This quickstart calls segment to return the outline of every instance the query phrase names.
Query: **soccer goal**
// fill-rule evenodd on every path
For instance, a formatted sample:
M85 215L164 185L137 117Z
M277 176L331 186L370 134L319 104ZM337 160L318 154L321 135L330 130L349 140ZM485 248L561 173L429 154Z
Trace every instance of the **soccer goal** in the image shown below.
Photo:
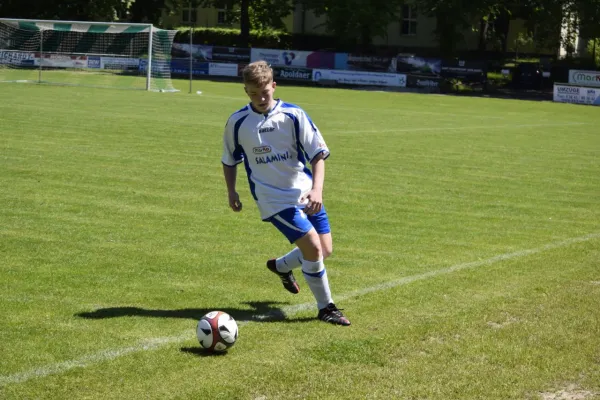
M28 20L0 18L0 82L26 82L67 85L121 88L171 92L176 91L171 80L171 50L176 31L158 29L149 24L108 23L72 21Z

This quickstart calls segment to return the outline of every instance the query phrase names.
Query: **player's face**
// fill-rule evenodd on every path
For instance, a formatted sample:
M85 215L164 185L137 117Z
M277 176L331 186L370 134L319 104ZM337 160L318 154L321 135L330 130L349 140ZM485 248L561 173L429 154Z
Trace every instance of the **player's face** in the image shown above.
M251 84L245 84L245 90L250 99L253 106L256 110L262 113L266 113L271 109L274 104L273 96L276 86L276 82L272 82L262 86L258 86Z

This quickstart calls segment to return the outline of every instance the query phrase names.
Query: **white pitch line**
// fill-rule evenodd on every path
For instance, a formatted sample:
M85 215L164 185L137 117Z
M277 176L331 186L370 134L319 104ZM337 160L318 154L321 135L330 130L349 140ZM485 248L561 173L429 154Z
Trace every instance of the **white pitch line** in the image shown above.
M329 103L318 103L299 101L298 104L302 106L312 106L324 108L327 110L335 110L357 112L366 112L370 113L375 112L386 112L394 116L402 115L409 116L416 114L430 115L472 118L477 119L507 120L506 116L487 116L474 113L446 112L436 111L428 111L406 108L406 105L402 105L402 108L398 107L394 108L386 108L376 107L372 108L364 107L357 108L348 106L332 105ZM235 97L215 95L207 95L204 97L209 97L221 99L234 100L240 103L240 107L246 104L247 98L241 97ZM512 112L516 114L527 114Z
M349 130L331 129L326 132L333 134L338 134L342 133L346 134L367 133L375 134L380 133L414 132L431 131L465 130L470 129L516 129L532 127L549 127L576 126L587 125L587 123L581 122L558 122L556 123L522 124L517 124L495 125L491 124L485 125L469 125L457 126L435 127L420 127L396 129L368 130Z
M22 383L32 379L45 377L51 375L62 373L77 367L84 368L102 362L111 360L133 353L141 351L157 349L171 343L181 342L189 338L189 332L184 335L159 338L153 338L141 341L137 344L132 346L118 349L109 350L105 350L95 354L84 356L78 359L58 363L11 375L0 377L0 386L4 386L8 384Z
M57 363L23 372L4 376L0 376L0 386L21 383L34 379L62 373L78 367L83 368L99 363L116 359L132 353L149 350L156 350L169 344L183 342L192 338L191 331L187 330L178 336L146 339L132 346L118 349L106 350L73 360ZM463 270L487 266L504 261L514 259L600 238L600 233L594 233L579 237L572 238L538 247L499 255L483 260L459 264L446 268L436 270L391 281L338 296L336 300L345 300L389 289L419 281ZM307 303L283 307L281 311L289 317L301 312L315 308L315 303ZM276 313L254 316L256 320L267 319L271 317ZM242 322L238 325L244 325L249 322Z
M471 269L484 266L488 266L498 262L509 260L535 254L554 249L588 241L593 239L600 238L600 233L594 233L582 237L572 238L542 246L538 248L522 250L516 252L503 254L483 260L459 264L446 268L431 271L421 274L406 277L391 281L338 296L335 296L336 300L344 300L362 296L368 294L393 288L418 281L467 269ZM292 315L315 307L314 303L302 304L292 306L282 307L282 311L287 315Z

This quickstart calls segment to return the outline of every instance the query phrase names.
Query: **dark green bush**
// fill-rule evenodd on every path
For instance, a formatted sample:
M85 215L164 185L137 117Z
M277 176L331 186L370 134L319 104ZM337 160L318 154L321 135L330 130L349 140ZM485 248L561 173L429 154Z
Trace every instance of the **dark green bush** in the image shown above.
M202 27L193 29L193 37L192 39L194 44L204 44L209 45L234 47L239 45L240 30L233 28L204 28ZM291 44L291 35L285 31L267 30L252 30L250 33L250 43L251 47L284 48L288 48ZM175 41L181 43L188 43L190 30L188 27L177 28L178 32L175 37Z
M283 49L303 50L310 51L322 50L337 51L353 51L339 42L337 38L332 36L311 34L292 34L286 31L272 30L250 30L250 47L262 48ZM201 27L193 29L193 43L220 46L236 47L239 46L239 40L240 30L233 28L209 28ZM189 43L189 27L180 27L174 41L180 43Z

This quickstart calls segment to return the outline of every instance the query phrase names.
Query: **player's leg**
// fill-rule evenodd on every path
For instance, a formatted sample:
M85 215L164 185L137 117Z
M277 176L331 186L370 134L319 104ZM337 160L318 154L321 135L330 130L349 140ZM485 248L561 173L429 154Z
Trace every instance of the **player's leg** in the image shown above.
M266 265L268 269L279 276L285 289L294 294L299 293L299 287L292 271L295 268L302 266L305 260L304 252L317 251L321 252L321 242L323 242L327 257L331 252L331 242L330 229L326 213L324 209L316 215L308 216L300 209L294 207L282 211L268 219L291 243L294 243L311 231L316 231L318 233L315 241L312 245L307 247L304 251L297 247L285 256L277 260L272 259L267 261ZM309 260L316 261L323 258L323 254L320 253ZM314 237L311 233L310 237Z
M282 256L275 259L268 259L267 264L270 270L274 268L280 272L289 272L296 268L301 266L303 261L302 254L299 248L295 246L295 248L286 254Z
M303 274L317 302L319 310L326 308L328 304L333 303L330 290L327 273L324 263L325 253L331 254L331 230L327 214L324 208L319 213L306 217L313 228L304 236L298 239L295 243L300 250L303 256L302 267Z
M320 212L308 217L319 235L319 238L323 259L329 258L333 251L333 246L331 230L327 213L324 207ZM349 321L334 304L332 300L325 308L319 308L318 318L324 321L341 325L350 325ZM323 277L327 280L326 270ZM329 286L328 280L326 284L328 288Z
M314 227L319 235L323 254L323 259L327 259L332 253L332 241L331 232L325 208L323 207L319 213L308 217L308 219ZM292 270L301 266L303 261L302 253L298 247L296 247L286 254L276 259L271 259L267 261L267 265L270 270L275 269L280 272L285 273L292 271Z
M294 207L292 207L282 211L268 219L289 241L292 245L300 238L313 228L306 215L300 210ZM299 287L292 271L296 266L301 266L304 261L301 250L296 247L296 252L292 251L293 255L289 257L284 257L289 266L286 265L273 259L267 261L267 268L274 273L278 275L285 289L294 294L299 293Z
M350 325L349 321L335 305L332 298L326 269L323 260L323 250L321 242L322 235L319 235L315 229L311 229L306 235L294 242L302 252L304 260L302 264L302 269L305 279L315 298L319 309L318 318L324 321L339 325ZM328 235L330 240L330 233L323 235Z
M301 210L294 207L282 211L268 219L272 224L285 235L288 240L296 245L302 255L301 264L304 277L311 290L319 308L318 318L324 321L341 325L350 325L350 323L336 307L332 299L327 274L323 260L323 246L330 255L332 250L331 232L327 215L324 210L315 215L308 216ZM274 266L267 265L270 270L279 275L285 288L294 294L298 288L291 270L286 273L278 271ZM293 281L294 287L289 283Z
M327 233L319 233L320 242L323 255L323 259L327 259L333 252L333 248L331 231Z

